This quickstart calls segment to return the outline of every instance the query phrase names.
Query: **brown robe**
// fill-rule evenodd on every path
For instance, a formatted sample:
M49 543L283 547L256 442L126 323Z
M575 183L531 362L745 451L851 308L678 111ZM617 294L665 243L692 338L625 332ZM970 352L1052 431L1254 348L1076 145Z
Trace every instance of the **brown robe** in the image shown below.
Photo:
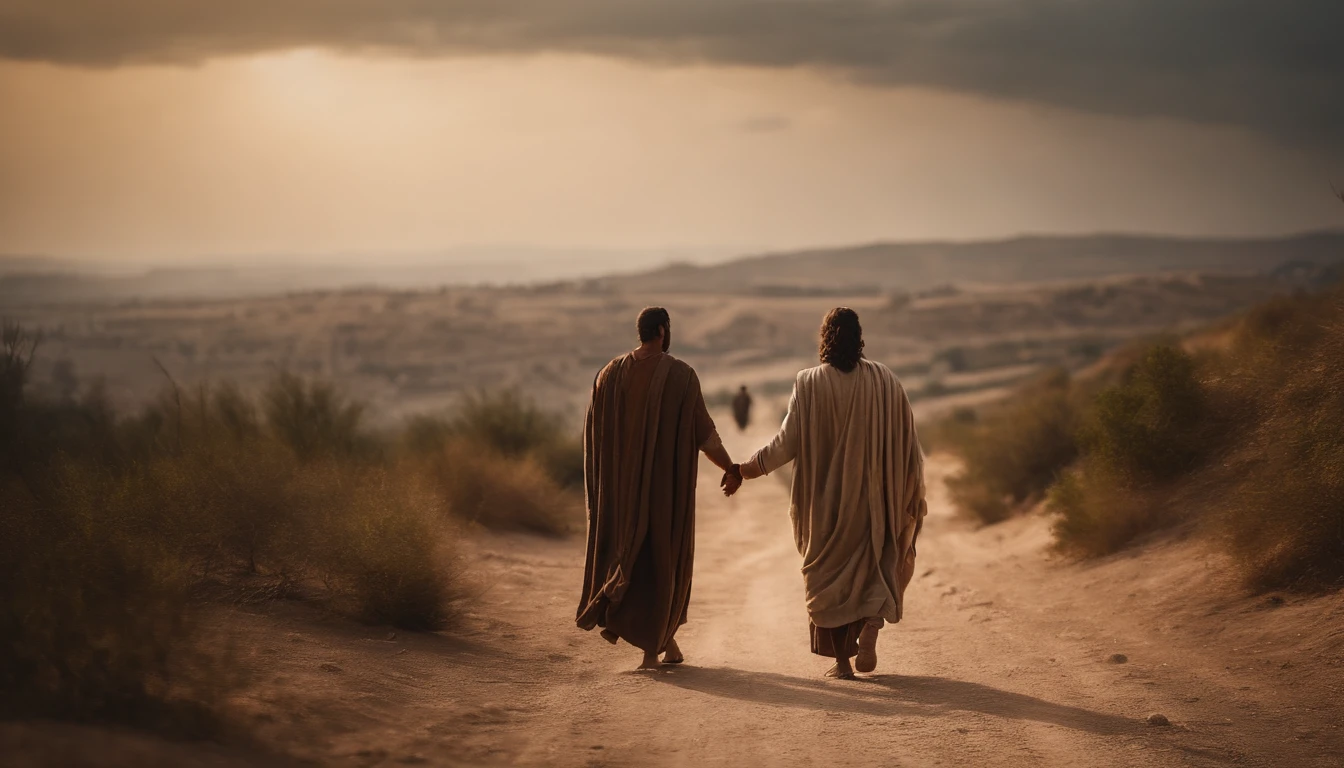
M695 497L699 451L716 434L704 402L698 379L691 366L664 353L639 361L630 353L610 362L596 377L584 433L587 517L587 554L583 587L576 618L577 625L586 631L600 626L609 642L623 639L647 652L660 653L687 617L693 566Z

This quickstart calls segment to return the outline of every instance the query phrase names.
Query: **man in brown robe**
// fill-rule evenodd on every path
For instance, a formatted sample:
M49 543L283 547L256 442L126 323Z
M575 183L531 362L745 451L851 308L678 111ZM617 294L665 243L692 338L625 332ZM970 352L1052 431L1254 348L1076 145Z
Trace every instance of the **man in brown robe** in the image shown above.
M665 308L653 307L642 310L637 322L640 347L610 362L596 377L584 431L587 526L587 554L583 587L575 623L585 631L601 626L603 637L614 644L623 639L645 652L640 669L657 667L660 652L666 664L682 663L683 656L673 636L687 619L693 564L695 508L698 456L701 450L726 473L724 492L733 492L741 482L708 413L697 376L689 365L667 354L671 341L670 319Z
M886 366L864 359L862 332L856 312L844 307L832 310L823 321L820 342L821 365L798 373L785 421L776 437L741 466L739 475L747 480L762 476L794 461L790 513L803 566L806 606L811 621L811 651L836 660L828 675L852 680L854 668L869 673L877 666L876 645L879 628L902 617L904 592L913 575L916 543L926 511L922 456L909 400L899 381Z

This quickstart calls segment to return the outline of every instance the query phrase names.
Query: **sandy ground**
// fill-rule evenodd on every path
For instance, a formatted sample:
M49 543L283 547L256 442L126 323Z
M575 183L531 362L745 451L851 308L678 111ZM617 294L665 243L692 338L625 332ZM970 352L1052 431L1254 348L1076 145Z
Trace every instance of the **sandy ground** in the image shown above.
M822 678L829 662L809 654L797 556L788 524L786 487L776 477L750 483L731 501L717 495L708 465L702 470L695 579L690 621L678 636L688 664L636 673L639 652L574 628L573 616L582 566L582 542L499 537L482 540L472 555L483 592L463 630L447 635L408 634L355 625L292 605L229 615L222 625L254 652L242 662L256 669L254 684L232 703L261 748L243 751L174 744L157 751L140 736L82 731L78 738L99 748L56 753L40 733L0 728L0 745L16 764L241 765L270 761L265 752L331 765L715 766L1339 766L1344 765L1344 598L1248 597L1226 578L1226 564L1196 540L1170 542L1086 566L1051 559L1046 521L1032 516L980 531L953 516L941 488L950 463L938 458L930 463L931 508L903 623L881 634L878 672L849 683ZM763 432L727 438L734 455L744 455L766 436ZM1168 716L1171 726L1148 725L1151 712Z

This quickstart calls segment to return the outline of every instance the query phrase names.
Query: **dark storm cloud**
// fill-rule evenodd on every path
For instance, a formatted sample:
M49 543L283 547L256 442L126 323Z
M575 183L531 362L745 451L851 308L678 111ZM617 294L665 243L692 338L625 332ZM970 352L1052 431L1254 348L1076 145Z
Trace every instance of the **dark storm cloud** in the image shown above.
M192 62L218 55L310 45L359 50L390 50L418 54L585 52L659 63L697 62L828 69L871 84L927 86L1124 116L1160 116L1245 126L1290 142L1340 147L1344 142L1344 0L265 0L0 0L0 56L99 66L138 61Z

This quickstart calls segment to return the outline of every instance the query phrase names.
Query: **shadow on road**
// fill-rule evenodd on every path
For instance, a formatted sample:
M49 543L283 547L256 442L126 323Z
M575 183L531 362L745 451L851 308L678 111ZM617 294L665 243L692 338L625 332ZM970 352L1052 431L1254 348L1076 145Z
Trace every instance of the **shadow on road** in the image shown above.
M661 682L711 695L771 705L880 716L934 716L947 711L966 711L1019 720L1029 720L1102 735L1132 733L1141 728L1140 721L1061 704L980 684L936 677L876 675L851 682L801 678L773 673L744 671L727 668L706 668L684 667L653 676Z

